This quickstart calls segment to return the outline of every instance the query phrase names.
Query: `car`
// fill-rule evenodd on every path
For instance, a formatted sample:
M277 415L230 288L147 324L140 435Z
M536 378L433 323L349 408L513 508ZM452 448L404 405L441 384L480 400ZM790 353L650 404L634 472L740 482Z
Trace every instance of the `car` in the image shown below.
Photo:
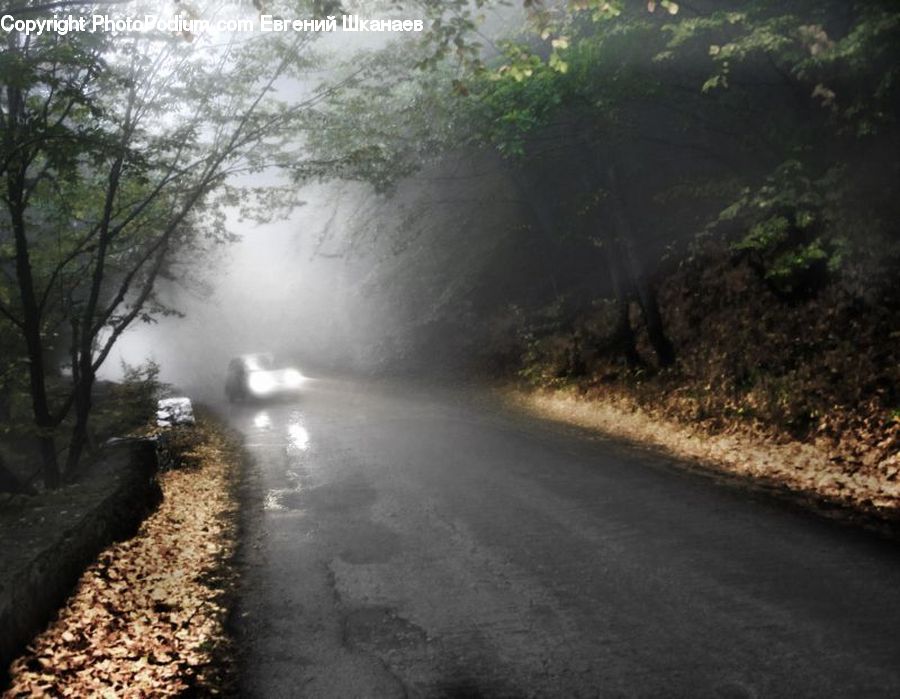
M256 353L243 355L235 358L229 363L225 387L226 396L230 402L253 400L262 400L298 394L307 380L299 370L293 367L276 367L273 356L269 353Z

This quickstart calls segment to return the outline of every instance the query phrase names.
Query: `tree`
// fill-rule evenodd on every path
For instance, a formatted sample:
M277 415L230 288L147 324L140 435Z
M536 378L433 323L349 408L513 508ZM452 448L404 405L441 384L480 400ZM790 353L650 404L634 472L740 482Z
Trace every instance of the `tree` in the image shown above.
M278 97L276 89L290 87L311 64L312 34L264 35L174 35L164 32L94 32L30 36L9 32L2 57L0 112L3 140L0 167L6 216L0 231L15 272L5 282L0 315L21 333L28 365L32 410L42 454L44 482L49 488L59 484L56 440L59 427L72 414L64 473L73 477L85 445L95 374L122 333L136 320L148 321L167 310L155 295L156 281L170 273L180 255L202 255L205 247L231 238L224 226L225 206L238 207L247 215L276 212L295 203L292 188L253 188L247 178L296 156L297 135L305 126L309 107L323 96L315 93L306 98ZM64 338L72 373L66 390L54 400L49 379L54 359L49 356L54 334Z
M773 284L786 288L818 266L836 269L846 257L845 233L853 229L858 250L890 233L884 224L853 216L862 182L891 177L890 157L878 151L890 140L897 108L898 13L892 3L791 2L604 2L589 0L560 5L529 4L525 19L503 38L479 33L477 13L492 5L448 3L430 8L431 30L423 45L402 62L393 47L371 61L378 74L340 94L327 121L336 131L327 130L312 144L330 159L344 159L346 176L370 181L383 189L443 154L473 146L494 148L502 154L536 225L563 230L576 226L602 250L602 271L619 303L621 350L631 363L638 362L628 306L637 301L658 365L667 366L675 359L652 283L658 263L675 246L686 247L697 233L722 235L738 253L752 254ZM550 187L539 173L550 168L565 180ZM892 203L882 198L876 209L890 212Z
M578 149L585 159L576 166L580 175L573 184L586 199L604 194L605 204L593 211L600 218L589 235L601 243L608 276L620 301L621 336L624 353L631 363L639 363L626 307L633 296L640 302L660 365L667 366L674 362L674 351L664 332L653 289L641 271L626 200L612 158L622 127L614 114L597 113L596 102L622 100L622 92L635 87L598 87L596 77L587 73L598 69L596 51L582 64L580 74L567 76L569 65L560 58L566 39L554 39L546 62L531 52L528 44L509 40L499 43L503 53L486 67L477 59L477 46L466 43L467 21L455 24L453 41L447 41L448 26L440 18L433 20L438 28L417 51L409 51L405 60L400 60L396 46L381 51L371 63L373 74L343 90L325 121L331 126L313 143L328 160L344 160L346 176L367 180L383 190L440 154L469 147L495 149L507 158L507 176L513 179L525 205L533 208L535 225L558 228L562 236L567 216L548 215L545 199L553 195L530 186L528 168L538 161L553 157L553 151L565 159ZM542 144L539 134L561 119L568 122L573 134L563 146ZM439 59L448 53L447 45L456 45L454 54L471 73L460 78L458 70ZM377 135L377 150L372 152L372 123L384 125ZM633 41L636 30L631 30L625 39ZM621 41L611 49L621 53ZM366 111L352 107L365 103ZM647 23L633 22L639 30ZM595 49L600 41L592 35ZM364 113L365 125L357 118ZM358 144L359 135L368 140Z

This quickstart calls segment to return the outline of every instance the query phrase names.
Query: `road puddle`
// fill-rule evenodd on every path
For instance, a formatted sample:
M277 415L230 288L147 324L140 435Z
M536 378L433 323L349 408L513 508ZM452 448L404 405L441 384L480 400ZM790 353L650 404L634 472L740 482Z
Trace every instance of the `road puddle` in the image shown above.
M260 431L266 431L271 429L272 421L267 411L260 411L253 417L253 423L255 428Z
M309 444L310 440L308 432L298 418L296 421L292 420L288 427L288 446L299 451L305 451L309 449Z
M286 414L278 410L260 410L253 415L252 420L254 435L258 441L249 441L245 446L262 450L255 455L273 464L282 459L286 466L283 477L277 475L277 469L268 480L270 484L280 486L268 489L264 497L263 508L267 511L296 511L301 509L303 478L305 454L310 451L311 441L310 435L305 425L302 412L298 410L292 410Z

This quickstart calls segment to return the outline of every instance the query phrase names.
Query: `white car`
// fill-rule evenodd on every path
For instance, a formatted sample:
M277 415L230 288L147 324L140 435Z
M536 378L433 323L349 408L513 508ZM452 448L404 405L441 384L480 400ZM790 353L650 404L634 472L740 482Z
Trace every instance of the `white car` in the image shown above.
M268 353L247 354L233 359L229 364L225 388L227 399L232 402L254 399L261 400L299 393L306 381L306 377L297 369L292 367L276 368L272 355Z

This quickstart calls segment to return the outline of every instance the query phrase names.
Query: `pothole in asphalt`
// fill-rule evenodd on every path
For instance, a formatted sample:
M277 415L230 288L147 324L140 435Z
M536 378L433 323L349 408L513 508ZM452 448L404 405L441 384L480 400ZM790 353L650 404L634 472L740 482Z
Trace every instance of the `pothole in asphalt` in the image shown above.
M490 654L482 643L448 658L444 640L429 638L424 629L400 616L390 607L377 606L353 609L344 615L344 642L346 646L377 656L410 688L413 695L434 697L440 699L522 697L525 693L509 684L504 675L504 670L495 658L486 659Z
M377 492L363 477L354 476L345 480L327 484L310 489L306 493L308 507L330 514L347 511L357 515L361 509L371 507L377 500Z
M368 521L354 528L341 537L347 541L342 546L338 556L344 561L353 564L365 564L386 562L401 550L399 535L387 527L378 523Z
M346 645L363 649L370 652L382 652L394 649L408 649L412 647L424 648L428 637L422 628L397 615L393 609L386 607L365 607L348 612L344 619L344 640Z

